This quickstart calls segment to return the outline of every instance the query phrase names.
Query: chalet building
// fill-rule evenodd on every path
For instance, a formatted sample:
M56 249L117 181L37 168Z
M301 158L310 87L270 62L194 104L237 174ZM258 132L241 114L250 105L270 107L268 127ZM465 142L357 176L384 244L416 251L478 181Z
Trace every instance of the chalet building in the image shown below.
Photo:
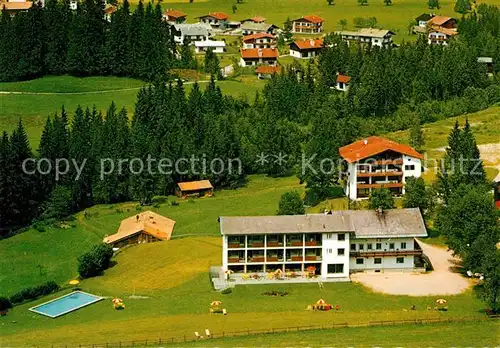
M1 11L5 10L10 16L14 16L14 15L20 12L25 12L29 10L33 5L33 1L28 1L10 0L4 1L0 0L0 11Z
M222 270L234 272L231 278L242 279L244 274L248 273L264 275L280 270L285 274L289 272L313 272L322 281L349 281L349 273L363 271L383 272L388 271L424 271L422 260L422 251L415 238L428 236L419 208L383 210L367 210L335 211L325 214L279 216L256 216L220 217L220 229L223 240L222 261ZM293 283L300 280L293 278Z
M280 72L281 70L280 66L270 66L262 65L258 67L257 67L255 71L258 76L259 79L269 79L274 75Z
M457 26L457 20L454 18L442 16L433 16L426 24L430 26L437 26L443 28L451 29L455 29Z
M166 240L170 239L176 222L168 218L151 211L146 211L123 220L122 221L118 230L115 234L105 237L103 242L111 245L115 248L120 248L129 245L147 243Z
M290 55L293 57L303 59L313 58L317 56L321 51L324 47L323 39L306 39L304 40L296 40L290 44Z
M433 14L424 13L422 14L416 18L415 17L415 21L419 27L424 28L427 26L428 21L435 17L435 15Z
M196 53L203 53L210 49L215 53L224 53L226 50L226 42L224 41L220 41L208 40L206 41L196 41L194 42L195 50Z
M167 21L168 23L175 24L181 24L186 22L187 18L187 14L184 13L180 11L171 9L167 9L163 14L163 20Z
M200 181L183 182L177 183L176 194L179 198L184 198L196 196L197 197L209 197L213 195L213 191L214 187L209 180L198 180Z
M267 48L259 49L256 48L252 49L240 49L241 58L240 61L240 66L244 67L248 66L265 65L277 66L277 61L279 54L277 48Z
M113 14L117 11L117 7L113 5L109 4L107 4L104 11L105 13L104 17L106 21L111 22L111 18Z
M241 23L242 25L246 23L265 23L267 19L261 16L256 16L251 18L242 20Z
M203 24L208 25L213 29L222 29L226 28L226 23L228 22L229 16L226 14L222 12L214 12L204 16L198 17L200 23Z
M276 46L276 39L274 35L267 33L256 33L258 34L247 35L242 38L243 46L244 49L257 48L257 49L268 48L272 48Z
M392 37L396 34L389 30L385 30L369 28L363 28L358 31L341 31L336 33L341 35L342 39L349 43L351 42L367 44L372 46L387 47L392 46L393 42Z
M454 29L450 29L442 27L435 26L428 30L428 43L430 44L441 45L445 46L448 45L450 39L459 33Z
M323 32L323 25L324 19L318 16L312 15L308 15L292 21L292 33L296 33L315 34Z
M276 35L277 34L279 29L276 25L272 24L268 24L264 22L260 23L250 22L246 22L241 24L241 29L242 35L251 35L261 33L267 33L272 35Z
M338 74L336 79L336 83L335 88L336 89L343 92L347 92L349 89L350 85L351 77L345 75L339 74Z
M346 184L346 195L353 200L369 197L371 190L384 187L389 189L394 195L398 196L404 194L404 185L408 177L421 177L422 167L421 161L424 157L413 148L381 137L371 136L340 148L339 153L347 165Z
M197 24L175 24L171 27L174 38L174 41L178 44L183 44L185 38L191 42L200 41L207 41L209 37L209 32L206 26L201 25Z

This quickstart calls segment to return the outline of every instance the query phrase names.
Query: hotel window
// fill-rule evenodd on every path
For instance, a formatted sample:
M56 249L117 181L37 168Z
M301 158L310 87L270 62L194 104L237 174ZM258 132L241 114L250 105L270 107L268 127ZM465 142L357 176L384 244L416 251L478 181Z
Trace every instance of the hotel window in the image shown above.
M359 258L357 259L356 260L356 264L360 265L364 264L364 259L360 258Z
M357 250L356 249L356 244L351 244L350 246L350 250L353 251Z
M332 250L330 247L328 250L327 248L327 253L330 254L332 254Z
M343 273L344 269L344 264L329 264L328 263L327 270L329 274L336 273Z
M368 243L367 246L367 250L372 250L372 243Z
M359 250L364 250L364 244L359 244Z
M345 249L343 248L338 248L337 251L338 256L342 256L345 255Z
M338 234L338 241L344 241L345 239L345 234Z
M393 243L389 243L389 249L394 249L395 248L395 244Z
M380 258L375 258L374 260L374 264L381 264L382 263L382 259Z
M405 165L405 170L415 170L415 165Z
M406 249L407 245L406 247L406 242L402 242L401 245L401 249Z
M332 239L332 235L333 236L331 233L327 233L329 234L326 234L326 239Z
M380 243L376 243L376 250L381 250L382 248L382 244Z
M404 263L404 257L397 257L396 259L396 263L400 264Z

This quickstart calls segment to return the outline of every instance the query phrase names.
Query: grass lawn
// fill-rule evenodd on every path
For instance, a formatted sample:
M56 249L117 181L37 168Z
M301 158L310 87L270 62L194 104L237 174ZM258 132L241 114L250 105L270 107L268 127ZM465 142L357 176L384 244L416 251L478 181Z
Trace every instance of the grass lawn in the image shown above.
M9 92L22 92L26 94L0 94L0 132L4 130L11 132L17 125L20 118L22 119L28 134L33 150L37 148L39 141L47 116L52 115L64 105L70 116L72 116L77 106L90 107L95 106L104 113L113 100L119 109L125 106L130 116L132 115L138 89L145 83L135 79L111 77L97 77L77 78L69 76L49 76L29 81L9 83L0 83L0 91ZM252 80L244 78L217 82L224 93L235 96L248 95L252 101L256 91L263 87L264 83L253 76ZM190 85L186 83L185 90L189 91ZM201 84L202 89L206 84Z
M65 282L76 275L77 257L95 244L100 242L104 236L115 233L121 220L136 213L136 203L96 206L86 210L92 217L86 218L83 212L76 215L75 227L64 229L48 226L44 233L33 229L0 241L0 274L1 294L10 294L24 287L36 285L49 280L54 280L59 283ZM276 179L263 176L250 176L246 187L234 190L216 191L214 197L194 200L180 200L178 206L162 205L157 209L151 209L171 218L177 222L173 238L194 235L219 236L218 217L222 215L275 215L280 197L284 192L296 189L302 192L303 188L296 177L292 177ZM169 197L170 201L177 199L173 197ZM204 264L205 270L208 265Z
M418 348L426 346L439 347L446 347L495 346L498 342L498 326L494 321L481 322L456 323L385 327L357 328L343 328L331 330L316 330L265 335L257 335L246 337L239 337L220 339L213 339L209 341L210 346L224 347L259 346L289 347L294 346L337 346L340 341L342 346L365 347L378 347L401 346L409 348ZM175 344L181 347L191 347L200 346L200 342L195 343Z
M163 4L164 9L173 8L180 10L188 14L188 22L196 22L196 17L212 12L221 11L226 13L230 16L230 20L242 20L257 15L265 16L268 22L282 27L287 17L291 19L299 18L304 15L309 14L319 15L325 19L324 31L329 32L341 29L338 23L342 19L346 19L348 23L348 29L354 29L353 21L354 17L377 17L377 27L393 30L397 35L393 38L397 42L415 38L415 36L409 36L407 29L409 22L424 12L434 12L438 14L460 18L462 16L454 12L455 0L440 0L440 9L428 10L427 1L417 0L394 0L392 6L385 6L383 0L369 0L367 6L359 6L356 0L335 0L333 6L329 6L325 0L308 0L306 7L304 2L300 0L258 0L244 1L240 4L236 4L237 12L233 15L232 8L234 2L226 0L210 0L204 1L194 0L193 4L186 0L176 1L170 0ZM481 1L490 4L499 4L498 0ZM133 0L133 4L139 1Z

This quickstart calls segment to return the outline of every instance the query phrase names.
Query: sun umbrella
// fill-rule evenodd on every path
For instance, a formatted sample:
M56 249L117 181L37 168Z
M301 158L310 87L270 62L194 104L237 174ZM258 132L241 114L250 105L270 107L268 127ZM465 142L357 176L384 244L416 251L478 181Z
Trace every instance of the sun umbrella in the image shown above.
M448 302L444 299L439 299L435 301L437 302L435 303L440 304L445 304Z
M214 300L216 301L212 301L211 304L211 306L218 306L222 304L222 302L220 301Z
M235 272L231 270L227 270L226 269L225 274L232 274Z
M79 281L77 280L72 280L68 283L71 285L75 285L79 284Z
M274 272L274 274L281 274L284 272L282 270L278 268L278 270L277 268Z
M326 304L326 301L323 299L319 299L321 300L318 300L316 304L321 305Z
M316 267L312 266L310 266L305 269L310 272L314 272L316 271Z

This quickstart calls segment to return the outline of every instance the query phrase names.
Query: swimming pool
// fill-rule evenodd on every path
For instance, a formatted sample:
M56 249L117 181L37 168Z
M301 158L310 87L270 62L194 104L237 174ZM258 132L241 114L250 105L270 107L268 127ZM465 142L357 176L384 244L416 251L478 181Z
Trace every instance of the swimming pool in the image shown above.
M29 310L33 312L47 316L53 318L55 318L68 313L89 305L98 302L104 298L97 296L85 292L79 291L74 291L74 292L31 308Z

